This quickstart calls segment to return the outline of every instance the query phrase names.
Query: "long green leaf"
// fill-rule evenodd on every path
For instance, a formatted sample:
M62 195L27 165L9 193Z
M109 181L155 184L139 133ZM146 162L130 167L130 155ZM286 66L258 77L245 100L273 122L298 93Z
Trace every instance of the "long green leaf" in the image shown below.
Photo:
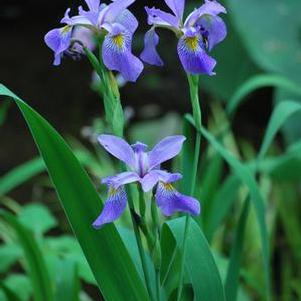
M261 160L264 156L268 150L275 136L279 130L288 119L294 114L300 111L301 111L301 104L293 101L284 101L280 103L279 103L274 110L269 122L264 138L263 142L261 146L260 151L258 155L258 160Z
M284 89L297 95L301 96L301 90L300 86L283 76L274 74L265 74L261 75L257 75L248 80L240 86L230 99L227 106L227 112L232 115L236 110L238 106L242 103L247 95L260 88L267 87L271 86Z
M236 227L236 232L233 246L231 250L230 259L229 265L227 273L225 285L226 297L228 301L232 300L233 301L237 299L238 288L239 284L239 273L241 262L242 252L244 241L244 237L248 214L249 212L249 197L247 197L241 214L239 219L237 229Z
M34 300L37 301L53 301L53 287L51 286L50 279L41 251L34 238L31 232L25 227L11 214L7 212L1 210L0 215L15 231L17 235L19 242L23 249L29 275L30 275L33 288Z
M29 106L4 86L0 84L0 95L8 96L15 100L25 119L30 129L34 139L44 160L51 178L73 230L82 248L93 273L105 300L109 301L148 300L146 289L114 225L111 224L98 231L94 230L91 225L101 210L102 203L97 192L93 186L86 173L62 137L53 129L49 123Z
M223 287L219 272L216 265L208 244L201 230L195 221L192 219L187 239L187 251L185 260L187 269L189 273L194 290L195 300L202 301L221 301L225 300L224 290ZM185 223L185 218L182 217L169 221L163 225L162 231L170 231L174 237L181 252L184 231L183 231Z
M270 273L269 264L270 260L269 251L269 242L266 222L265 217L265 206L263 198L260 192L255 179L248 167L244 165L237 159L222 145L217 141L215 137L210 134L203 126L200 131L206 139L216 150L225 160L232 168L236 175L249 189L252 203L253 203L256 213L261 237L262 251L264 268L266 287L267 299L269 299L270 285ZM191 116L188 116L189 120L193 125L193 120Z

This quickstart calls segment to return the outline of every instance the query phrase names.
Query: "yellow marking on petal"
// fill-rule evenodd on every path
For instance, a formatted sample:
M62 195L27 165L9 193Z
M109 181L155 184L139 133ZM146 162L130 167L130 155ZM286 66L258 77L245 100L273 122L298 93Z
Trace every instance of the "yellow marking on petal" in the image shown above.
M111 186L109 189L108 193L110 197L114 197L116 195L117 191L117 189L116 189Z
M119 34L113 37L113 39L114 43L120 48L122 48L124 44L124 36L123 36L120 34Z
M174 190L173 186L169 183L166 183L162 182L163 185L165 189L169 191L173 191Z
M197 49L199 46L199 39L196 35L195 37L187 37L185 38L185 42L188 48L193 51L197 50Z
M71 27L72 26L67 25L63 27L61 32L63 33L61 34L65 34L68 33Z

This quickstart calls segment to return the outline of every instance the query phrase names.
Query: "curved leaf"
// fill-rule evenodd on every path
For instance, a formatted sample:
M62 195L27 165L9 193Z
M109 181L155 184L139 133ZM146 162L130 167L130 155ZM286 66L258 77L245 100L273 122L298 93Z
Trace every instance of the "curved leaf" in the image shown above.
M233 115L240 104L244 101L246 96L256 90L260 88L272 86L278 88L282 88L287 91L294 93L301 96L301 90L300 86L283 76L272 74L264 74L262 75L257 75L251 78L242 84L233 95L228 102L227 108L226 109L229 114Z
M53 129L49 123L29 106L4 86L0 84L0 95L8 96L14 99L22 113L31 131L33 137L45 162L49 174L54 185L73 230L83 250L104 298L108 301L148 300L146 289L114 225L112 224L106 226L99 231L94 230L91 225L99 213L102 207L102 203L97 192L93 186L86 173L62 137Z
M185 260L187 269L189 273L194 291L195 300L202 301L221 301L225 300L224 290L223 287L219 272L216 265L208 244L201 230L195 221L191 220L187 241L186 258ZM185 217L181 217L167 222L163 225L162 232L166 231L170 231L174 237L181 251L184 232L183 230L185 225Z
M23 249L26 262L31 281L33 287L34 301L53 301L53 294L52 287L50 283L50 279L41 251L34 238L31 232L25 227L11 214L1 210L0 215L15 231L17 235L19 242Z

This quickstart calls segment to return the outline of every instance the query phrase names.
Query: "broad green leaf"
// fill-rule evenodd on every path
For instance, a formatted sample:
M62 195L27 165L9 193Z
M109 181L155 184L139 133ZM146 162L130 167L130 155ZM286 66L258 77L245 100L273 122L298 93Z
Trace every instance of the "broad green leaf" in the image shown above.
M48 231L53 228L57 226L57 222L55 218L50 212L47 207L46 207L41 204L35 203L36 204L32 203L21 208L23 209L19 212L18 217L19 222L20 222L28 228L32 230L37 236L41 236Z
M221 301L225 300L224 290L219 273L209 246L201 230L195 221L191 219L191 224L189 230L187 240L187 245L185 262L187 270L190 275L191 280L194 291L195 300L202 301ZM185 218L179 218L166 222L163 226L162 231L170 231L176 240L178 246L181 250L182 246L184 232Z
M245 82L241 84L233 95L229 100L227 106L227 112L232 115L234 114L238 107L245 99L248 95L258 89L271 86L273 87L282 88L287 91L294 93L297 95L301 96L301 90L300 86L283 76L274 74L264 74L260 75L257 75L249 79Z
M56 283L55 296L54 301L64 301L66 300L79 301L80 284L77 271L77 266L75 262L71 260L58 260L56 270Z
M30 297L31 295L32 297L32 291L33 289L30 280L26 275L20 274L9 274L9 275L4 281L5 285L16 293L20 299L20 300L24 301L28 301Z
M96 191L83 168L61 136L53 129L49 123L29 106L4 86L0 84L0 95L8 96L14 99L22 113L31 131L33 137L46 164L48 171L73 230L82 248L96 279L102 294L106 301L139 300L148 300L146 289L114 225L113 224L107 225L98 231L94 230L91 225L102 209L102 203Z
M267 299L270 291L270 271L269 264L270 260L269 253L269 242L266 222L265 217L265 204L262 196L257 185L256 181L249 168L243 164L237 159L222 145L217 141L215 137L204 128L202 126L201 133L206 139L216 150L224 159L231 167L236 175L249 189L251 200L253 204L255 209L259 227L261 238L263 260L264 270L265 276ZM190 116L188 117L193 125L193 120Z
M8 301L21 301L21 300L15 292L0 281L0 287L3 291L5 294Z
M254 61L262 68L267 71L279 73L300 84L301 67L300 52L300 30L301 22L300 18L301 2L298 0L263 0L227 0L227 6L229 14L233 21L245 45L247 50Z
M26 262L26 267L30 276L33 289L34 301L53 301L53 288L51 285L49 276L46 267L45 262L40 249L35 240L31 232L24 226L11 214L2 210L0 212L0 217L4 219L15 231L17 235L18 240L23 249L24 255Z
M0 246L0 273L4 273L5 272L19 259L22 254L22 252L18 244L10 243L8 244L4 244Z

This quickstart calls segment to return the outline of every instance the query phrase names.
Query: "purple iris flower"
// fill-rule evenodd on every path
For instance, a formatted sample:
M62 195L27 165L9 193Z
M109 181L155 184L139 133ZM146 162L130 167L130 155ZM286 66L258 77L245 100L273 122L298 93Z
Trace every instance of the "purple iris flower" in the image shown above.
M204 4L190 14L185 21L183 19L185 0L165 0L166 3L173 13L173 14L165 12L159 9L146 7L146 11L148 15L148 23L153 27L145 34L145 47L140 57L145 62L153 65L162 66L163 62L156 49L159 42L159 37L155 31L157 27L167 28L173 31L179 39L177 49L180 60L186 72L193 74L205 74L214 75L213 70L216 64L215 60L207 54L217 44L224 40L227 34L226 26L222 19L218 16L221 13L226 13L225 8L216 1L205 0Z
M130 171L125 172L103 179L102 183L106 184L108 188L108 197L106 201L102 212L93 224L94 228L99 228L104 224L112 222L120 217L126 208L127 198L124 185L136 182L140 183L144 192L150 191L157 185L155 197L156 202L162 213L167 216L170 216L176 212L185 212L197 216L200 212L200 203L194 198L181 194L170 184L182 178L181 174L177 173L170 173L160 169L160 164L178 155L186 138L183 136L173 136L167 137L159 142L151 151L147 151L148 146L140 142L130 145L124 140L118 137L110 135L100 135L98 140L103 147L111 154L126 164Z
M64 17L60 22L66 25L61 28L57 28L50 31L46 34L45 39L46 44L54 51L54 65L59 65L64 54L74 55L75 51L72 47L75 43L85 44L85 41L78 41L74 33L74 28L83 27L89 30L93 34L97 36L104 36L104 41L102 47L102 58L105 65L108 69L120 72L127 81L136 81L143 69L143 63L137 57L132 54L132 38L138 26L138 22L134 15L126 8L136 0L116 0L108 5L104 4L100 4L100 0L85 0L89 10L85 10L80 6L78 15L69 17L70 9L67 10Z

